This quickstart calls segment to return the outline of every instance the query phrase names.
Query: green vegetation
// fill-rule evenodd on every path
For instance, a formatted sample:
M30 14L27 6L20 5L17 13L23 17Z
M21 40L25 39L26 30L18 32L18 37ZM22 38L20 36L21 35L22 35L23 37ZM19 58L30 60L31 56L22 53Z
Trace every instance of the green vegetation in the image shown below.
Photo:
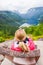
M40 38L43 38L43 22L42 22L37 25L31 26L27 28L27 27L24 28L27 34L30 34L34 41L35 40L36 40Z
M6 25L3 24L2 26L0 23L0 42L2 42L9 39L13 39L15 31L19 28L17 27Z
M0 42L2 42L6 40L13 39L14 38L14 34L15 32L18 28L16 25L16 27L8 25L6 25L2 24L4 25L0 24ZM24 30L26 31L27 35L30 35L34 41L35 40L36 40L40 38L43 38L43 23L39 23L38 25L33 25L29 27L25 27Z

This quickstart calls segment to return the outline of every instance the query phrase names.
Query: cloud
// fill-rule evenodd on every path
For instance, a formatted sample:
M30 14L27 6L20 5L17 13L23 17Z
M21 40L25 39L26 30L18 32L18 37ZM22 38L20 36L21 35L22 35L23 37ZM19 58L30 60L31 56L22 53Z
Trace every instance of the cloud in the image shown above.
M22 13L26 12L29 8L36 7L38 7L43 6L43 0L0 0L0 10L17 10Z

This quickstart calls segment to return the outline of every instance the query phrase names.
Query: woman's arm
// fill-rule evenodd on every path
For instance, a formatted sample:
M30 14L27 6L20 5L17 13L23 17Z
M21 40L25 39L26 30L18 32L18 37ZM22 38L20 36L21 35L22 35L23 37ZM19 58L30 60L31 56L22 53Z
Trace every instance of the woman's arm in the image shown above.
M16 51L21 51L21 49L17 43L15 42L13 43L12 44L10 49Z
M32 39L30 37L29 40L29 44L28 42L30 50L34 50L35 49L35 45Z

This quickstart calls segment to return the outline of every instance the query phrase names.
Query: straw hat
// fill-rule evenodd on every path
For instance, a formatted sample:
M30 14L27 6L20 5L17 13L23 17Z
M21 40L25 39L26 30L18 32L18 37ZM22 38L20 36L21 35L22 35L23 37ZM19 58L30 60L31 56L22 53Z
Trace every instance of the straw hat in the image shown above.
M26 37L26 31L25 33L24 29L18 29L15 33L15 38L16 40L21 41L25 39Z

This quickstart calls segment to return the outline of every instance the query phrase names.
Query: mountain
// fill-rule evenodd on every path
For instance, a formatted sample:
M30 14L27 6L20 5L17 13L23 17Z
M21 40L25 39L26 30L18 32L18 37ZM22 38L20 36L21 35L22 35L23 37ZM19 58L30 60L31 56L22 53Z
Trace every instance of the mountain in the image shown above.
M0 11L0 24L4 24L8 25L6 24L13 26L19 26L20 25L20 21L22 21L23 20L21 16L14 12L8 11Z
M0 11L0 24L5 24L3 25L7 24L5 25L15 26L13 27L18 26L16 27L20 26L20 25L25 23L30 24L35 24L35 25L39 23L39 20L43 20L43 7L34 7L36 8L31 8L25 13L27 14L21 14L17 11Z
M30 8L27 12L26 14L22 14L22 18L26 19L27 23L32 24L38 24L39 22L38 23L39 19L43 18L43 7L36 7L34 8Z

